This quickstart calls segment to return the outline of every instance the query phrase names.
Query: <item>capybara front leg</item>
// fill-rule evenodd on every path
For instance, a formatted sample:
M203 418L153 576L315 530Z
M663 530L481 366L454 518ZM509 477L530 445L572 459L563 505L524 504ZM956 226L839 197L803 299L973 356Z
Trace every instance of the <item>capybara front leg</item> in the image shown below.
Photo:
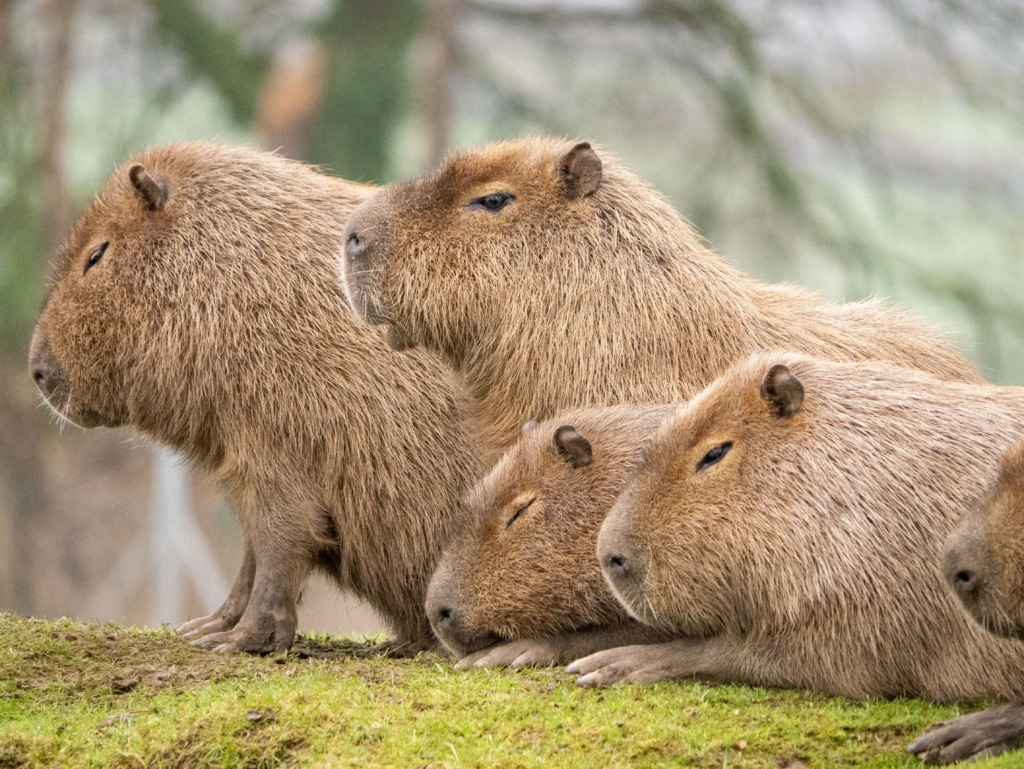
M297 624L297 605L300 593L309 571L309 559L300 553L276 551L262 551L255 549L256 565L251 593L246 609L235 626L229 630L208 634L194 641L194 645L219 651L242 651L254 653L266 653L285 652L291 647Z
M193 638L226 631L235 627L247 608L252 590L256 567L255 555L250 541L246 538L243 551L243 561L233 587L223 604L213 614L188 621L177 628L178 633L189 638Z

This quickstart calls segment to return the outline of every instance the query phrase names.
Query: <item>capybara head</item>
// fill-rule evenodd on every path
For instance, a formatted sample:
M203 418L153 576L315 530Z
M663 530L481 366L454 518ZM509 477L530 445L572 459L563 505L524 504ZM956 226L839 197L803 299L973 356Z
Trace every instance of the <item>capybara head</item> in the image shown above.
M460 657L500 641L535 638L625 622L627 617L605 586L594 554L597 532L605 515L640 459L642 447L663 418L673 410L672 406L621 406L569 412L539 425L525 424L521 438L467 494L467 522L446 549L428 590L427 612L437 636Z
M635 221L634 206L621 205L621 198L644 184L613 162L603 162L589 143L546 138L531 138L500 143L452 155L437 175L391 188L361 206L348 222L343 272L351 305L367 322L389 324L391 344L398 347L421 343L459 357L464 340L478 338L481 327L499 322L505 303L526 304L520 309L530 315L531 289L514 297L509 290L516 286L558 285L560 272L578 270L577 260L565 255L583 253L598 262L615 256L608 247L630 248L643 255L646 269L656 269L658 255L646 244L668 240L666 232L659 229L659 214L672 224L680 219L663 198L647 190L657 211L648 211L649 220ZM565 296L562 312L573 312L573 296ZM619 254L623 270L632 270L628 259ZM545 327L557 326L557 319L545 317Z
M771 494L771 476L761 469L782 460L791 449L786 436L801 429L802 385L785 364L772 364L757 384L749 383L739 397L705 393L666 422L649 448L643 466L629 483L600 531L597 554L607 581L628 610L643 622L690 635L711 635L724 631L733 614L744 607L733 603L741 592L735 580L743 580L742 543L735 541L729 520L743 516L743 495L763 493L761 501L766 505L784 504L783 497ZM657 597L669 593L674 612L668 617ZM756 537L761 521L750 518L750 537ZM655 576L665 581L652 591L649 583ZM658 528L649 531L644 521L658 519Z
M949 530L995 475L998 453L1008 444L1024 414L1016 412L1017 389L944 383L927 375L883 362L831 363L788 353L758 353L733 367L664 423L648 447L646 460L616 502L599 535L598 556L610 585L629 610L642 621L687 635L705 636L748 629L756 616L792 616L815 594L857 604L872 584L911 585L937 579L940 548ZM896 597L878 597L879 607ZM922 574L906 575L917 565Z
M1020 442L1004 454L997 479L990 490L952 533L948 542L943 564L944 573L948 582L973 617L986 629L999 635L1024 639L1024 442Z
M256 258L271 264L305 260L304 252L331 253L330 235L358 202L369 196L369 187L330 179L280 157L244 149L197 142L171 145L139 153L116 171L74 228L63 248L31 345L30 371L46 401L60 416L85 427L131 424L176 446L198 445L226 408L232 381L245 380L245 386L274 387L272 382L253 383L246 372L269 362L242 359L258 348L269 354L288 344L309 346L308 329L294 328L291 339L282 340L273 320L274 313L295 301L310 305L325 299L298 297L302 289L281 270L276 282L247 263ZM320 185L321 207L313 208L306 197L288 193L298 177L307 185ZM286 230L295 217L303 219L302 237L289 239ZM331 297L333 306L318 308L328 317L344 311Z

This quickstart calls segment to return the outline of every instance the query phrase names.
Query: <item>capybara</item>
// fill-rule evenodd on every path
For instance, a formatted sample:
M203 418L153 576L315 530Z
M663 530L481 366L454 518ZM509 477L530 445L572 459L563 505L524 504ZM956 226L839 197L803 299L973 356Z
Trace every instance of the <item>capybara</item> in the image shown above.
M336 256L347 214L370 193L368 187L328 177L307 166L268 153L198 142L170 145L137 154L117 170L73 230L64 248L32 341L29 368L46 400L61 417L85 427L128 425L186 455L195 464L213 473L229 496L244 533L244 562L225 604L212 614L179 628L208 648L262 652L286 650L294 638L297 599L311 569L318 569L367 602L391 625L396 646L412 651L435 644L422 604L434 565L455 526L460 495L481 468L463 421L462 399L447 367L427 354L396 356L349 311L337 281Z
M946 536L996 476L1000 454L1024 431L1024 389L949 382L886 362L837 363L786 352L758 352L738 363L665 422L648 446L646 458L613 507L601 529L596 553L607 579L628 610L640 620L682 636L664 645L633 646L599 652L570 665L582 685L688 677L771 686L799 687L854 697L912 695L944 702L985 697L1010 698L1024 694L1024 645L988 634L965 614L943 580L939 563Z
M359 208L349 219L342 270L350 303L366 322L385 325L392 347L423 346L442 353L464 381L494 446L508 446L524 421L546 419L580 406L683 401L693 396L738 359L758 349L785 348L835 360L885 359L951 380L982 381L943 336L878 300L836 306L794 285L766 285L752 279L709 250L668 201L613 158L596 152L588 143L528 137L453 154L435 176L383 189Z
M426 609L436 634L461 661L459 666L502 664L558 664L606 647L668 639L669 635L631 620L609 592L594 554L598 530L606 514L641 459L643 447L674 405L600 407L566 413L539 425L525 424L521 437L465 497L466 522L446 548L428 590Z
M988 630L999 635L1024 640L1024 441L1009 450L1003 457L998 478L981 501L960 523L949 538L943 564L947 581L975 620ZM931 764L951 763L973 757L997 755L1007 750L1024 746L1024 701L1000 704L979 712L964 715L936 725L907 748Z

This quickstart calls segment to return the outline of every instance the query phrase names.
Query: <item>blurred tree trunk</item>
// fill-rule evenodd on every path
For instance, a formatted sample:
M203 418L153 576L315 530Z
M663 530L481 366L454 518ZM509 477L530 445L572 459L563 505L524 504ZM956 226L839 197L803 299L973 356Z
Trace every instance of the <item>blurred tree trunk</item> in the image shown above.
M50 33L45 74L39 79L44 91L43 114L44 135L43 139L44 187L45 212L44 216L45 250L48 255L54 254L62 243L72 223L71 204L64 164L66 137L66 94L71 65L73 24L79 0L49 0L46 10L47 27Z
M451 78L456 66L457 51L456 30L462 11L462 0L431 0L428 7L427 27L431 46L431 71L429 84L427 162L430 168L437 168L446 156L448 149L452 116L451 89Z

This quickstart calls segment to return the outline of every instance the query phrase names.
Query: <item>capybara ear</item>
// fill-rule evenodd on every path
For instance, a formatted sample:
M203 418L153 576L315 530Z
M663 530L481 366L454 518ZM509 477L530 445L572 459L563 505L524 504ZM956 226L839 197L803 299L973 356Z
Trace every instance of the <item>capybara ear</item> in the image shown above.
M1013 483L1015 479L1019 482L1024 480L1024 440L1005 452L1001 459L1000 470L1003 481L1009 483Z
M530 432L538 426L538 422L531 420L523 424L521 428L521 434L525 435Z
M168 201L167 183L159 183L148 173L142 164L133 164L129 170L129 177L139 196L144 200L151 211L163 211Z
M791 373L789 368L781 363L772 366L766 374L760 386L760 396L773 407L779 417L788 417L800 410L804 396L804 390L800 381Z
M558 164L559 171L564 181L566 199L571 200L589 195L597 190L602 180L602 165L601 160L588 142L579 142L559 157Z
M571 425L562 425L555 430L550 446L551 452L568 462L572 467L577 469L589 465L593 460L592 448L589 441Z

